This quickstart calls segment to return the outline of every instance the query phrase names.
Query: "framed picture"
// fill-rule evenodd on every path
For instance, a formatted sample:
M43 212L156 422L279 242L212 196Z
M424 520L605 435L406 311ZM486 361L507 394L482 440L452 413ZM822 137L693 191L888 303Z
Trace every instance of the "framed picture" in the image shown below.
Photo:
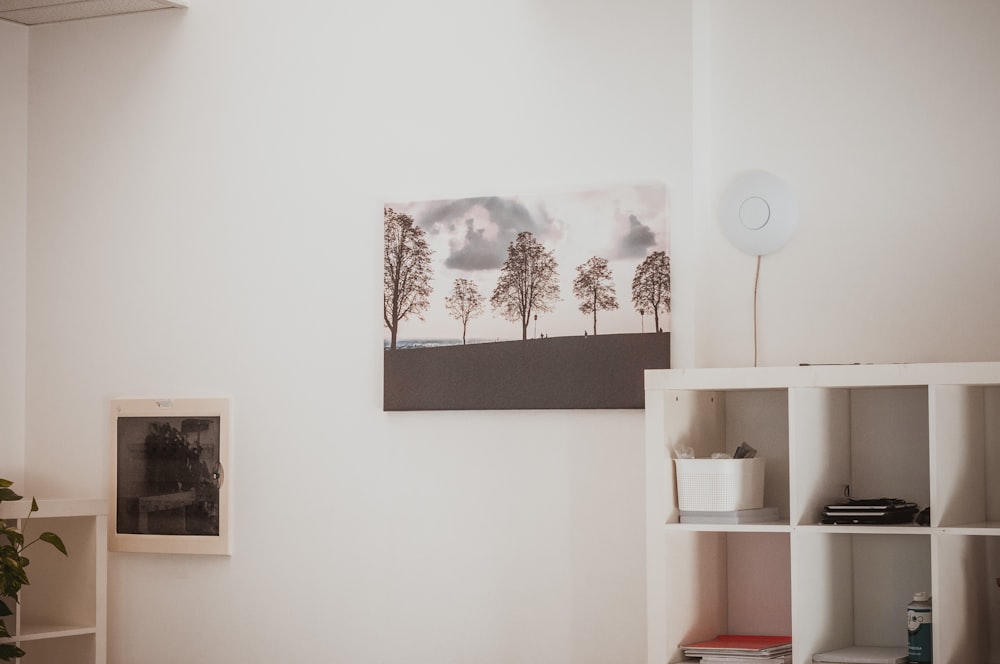
M644 408L644 370L670 368L670 294L669 195L665 183L651 182L546 194L478 196L473 198L393 201L384 204L383 345L383 410L608 409Z
M109 517L109 550L135 552L230 555L230 478L226 475L230 467L230 402L224 398L202 399L116 399L111 401L111 491Z

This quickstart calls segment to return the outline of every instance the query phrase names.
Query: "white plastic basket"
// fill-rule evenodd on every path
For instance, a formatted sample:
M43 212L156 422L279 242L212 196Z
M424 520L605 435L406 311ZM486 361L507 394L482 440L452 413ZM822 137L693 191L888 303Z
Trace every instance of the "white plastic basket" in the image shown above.
M748 459L674 459L676 472L678 504L680 510L701 511L727 511L763 508L765 460L761 456Z

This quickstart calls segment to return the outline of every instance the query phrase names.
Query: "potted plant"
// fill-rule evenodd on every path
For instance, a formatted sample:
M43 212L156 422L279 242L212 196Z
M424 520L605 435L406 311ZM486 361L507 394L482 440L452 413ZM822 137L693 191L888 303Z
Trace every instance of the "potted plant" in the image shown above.
M5 618L13 615L12 607L17 603L19 590L29 582L25 569L29 564L29 559L23 555L24 551L37 542L41 541L50 544L63 554L68 555L64 544L59 536L51 532L44 532L30 542L25 542L23 531L8 523L4 520L0 520L0 661L10 661L22 656L26 653L12 642L2 642L11 637L5 623ZM0 478L0 502L21 500L22 496L15 493L11 488L13 482ZM32 497L30 510L24 521L39 509L36 500Z

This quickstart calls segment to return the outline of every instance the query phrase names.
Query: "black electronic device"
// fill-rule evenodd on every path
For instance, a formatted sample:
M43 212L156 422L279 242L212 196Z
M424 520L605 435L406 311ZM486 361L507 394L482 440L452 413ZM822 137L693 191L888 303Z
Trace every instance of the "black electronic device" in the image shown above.
M896 498L886 498L864 499L850 498L844 502L826 505L821 520L822 524L889 524L912 523L918 512L918 507L916 503Z

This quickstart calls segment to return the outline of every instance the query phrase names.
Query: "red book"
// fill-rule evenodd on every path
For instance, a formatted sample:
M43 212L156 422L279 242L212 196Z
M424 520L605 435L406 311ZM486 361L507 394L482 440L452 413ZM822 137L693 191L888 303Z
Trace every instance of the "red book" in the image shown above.
M762 653L786 650L790 648L792 641L791 636L765 635L738 635L722 634L710 640L687 644L681 646L687 655L692 650L705 653L713 652L742 653Z

